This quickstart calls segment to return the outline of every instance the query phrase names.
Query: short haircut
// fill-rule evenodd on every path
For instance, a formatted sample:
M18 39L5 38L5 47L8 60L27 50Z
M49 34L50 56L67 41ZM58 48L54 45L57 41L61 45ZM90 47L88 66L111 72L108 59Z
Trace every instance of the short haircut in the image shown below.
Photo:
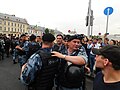
M57 34L57 36L55 37L61 36L63 40L63 35L61 34Z
M50 33L46 34L45 33L42 37L43 42L53 42L55 39L54 35L53 35Z

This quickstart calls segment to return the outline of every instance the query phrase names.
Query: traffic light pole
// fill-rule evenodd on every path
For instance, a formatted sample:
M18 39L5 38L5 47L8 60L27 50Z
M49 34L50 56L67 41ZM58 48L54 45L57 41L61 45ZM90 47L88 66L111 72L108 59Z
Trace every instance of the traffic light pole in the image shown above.
M89 6L88 11L89 9L88 13L89 11L88 15L89 19L88 17L88 39L90 36L90 21L91 17L90 19L91 13L91 0L89 0Z
M91 26L91 35L92 37L93 30L93 26Z

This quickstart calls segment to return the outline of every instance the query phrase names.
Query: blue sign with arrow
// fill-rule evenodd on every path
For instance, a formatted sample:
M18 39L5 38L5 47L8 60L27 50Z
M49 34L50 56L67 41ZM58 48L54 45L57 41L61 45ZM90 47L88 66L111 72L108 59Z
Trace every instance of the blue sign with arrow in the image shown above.
M107 15L111 15L113 12L113 8L112 7L108 7L104 9L104 14Z
M109 14L110 16L113 12L113 8L112 7L108 7L104 9L104 13L107 17L106 29L106 33L108 33L108 24Z

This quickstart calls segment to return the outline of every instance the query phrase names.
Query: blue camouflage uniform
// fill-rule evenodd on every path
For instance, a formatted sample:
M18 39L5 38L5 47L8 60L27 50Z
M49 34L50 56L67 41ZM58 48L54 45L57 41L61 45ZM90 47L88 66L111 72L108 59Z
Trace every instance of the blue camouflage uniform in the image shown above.
M23 64L24 65L27 61L27 57L26 56L29 50L28 44L30 43L27 41L26 40L23 44L23 47L21 47L24 52L24 54L22 55L18 55L18 63L19 61L21 68Z

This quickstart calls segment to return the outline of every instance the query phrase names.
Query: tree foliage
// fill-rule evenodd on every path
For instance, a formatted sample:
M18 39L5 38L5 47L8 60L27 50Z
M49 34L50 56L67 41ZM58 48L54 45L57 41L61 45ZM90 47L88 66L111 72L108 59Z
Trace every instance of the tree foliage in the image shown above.
M49 33L49 29L47 27L45 30L45 34Z

